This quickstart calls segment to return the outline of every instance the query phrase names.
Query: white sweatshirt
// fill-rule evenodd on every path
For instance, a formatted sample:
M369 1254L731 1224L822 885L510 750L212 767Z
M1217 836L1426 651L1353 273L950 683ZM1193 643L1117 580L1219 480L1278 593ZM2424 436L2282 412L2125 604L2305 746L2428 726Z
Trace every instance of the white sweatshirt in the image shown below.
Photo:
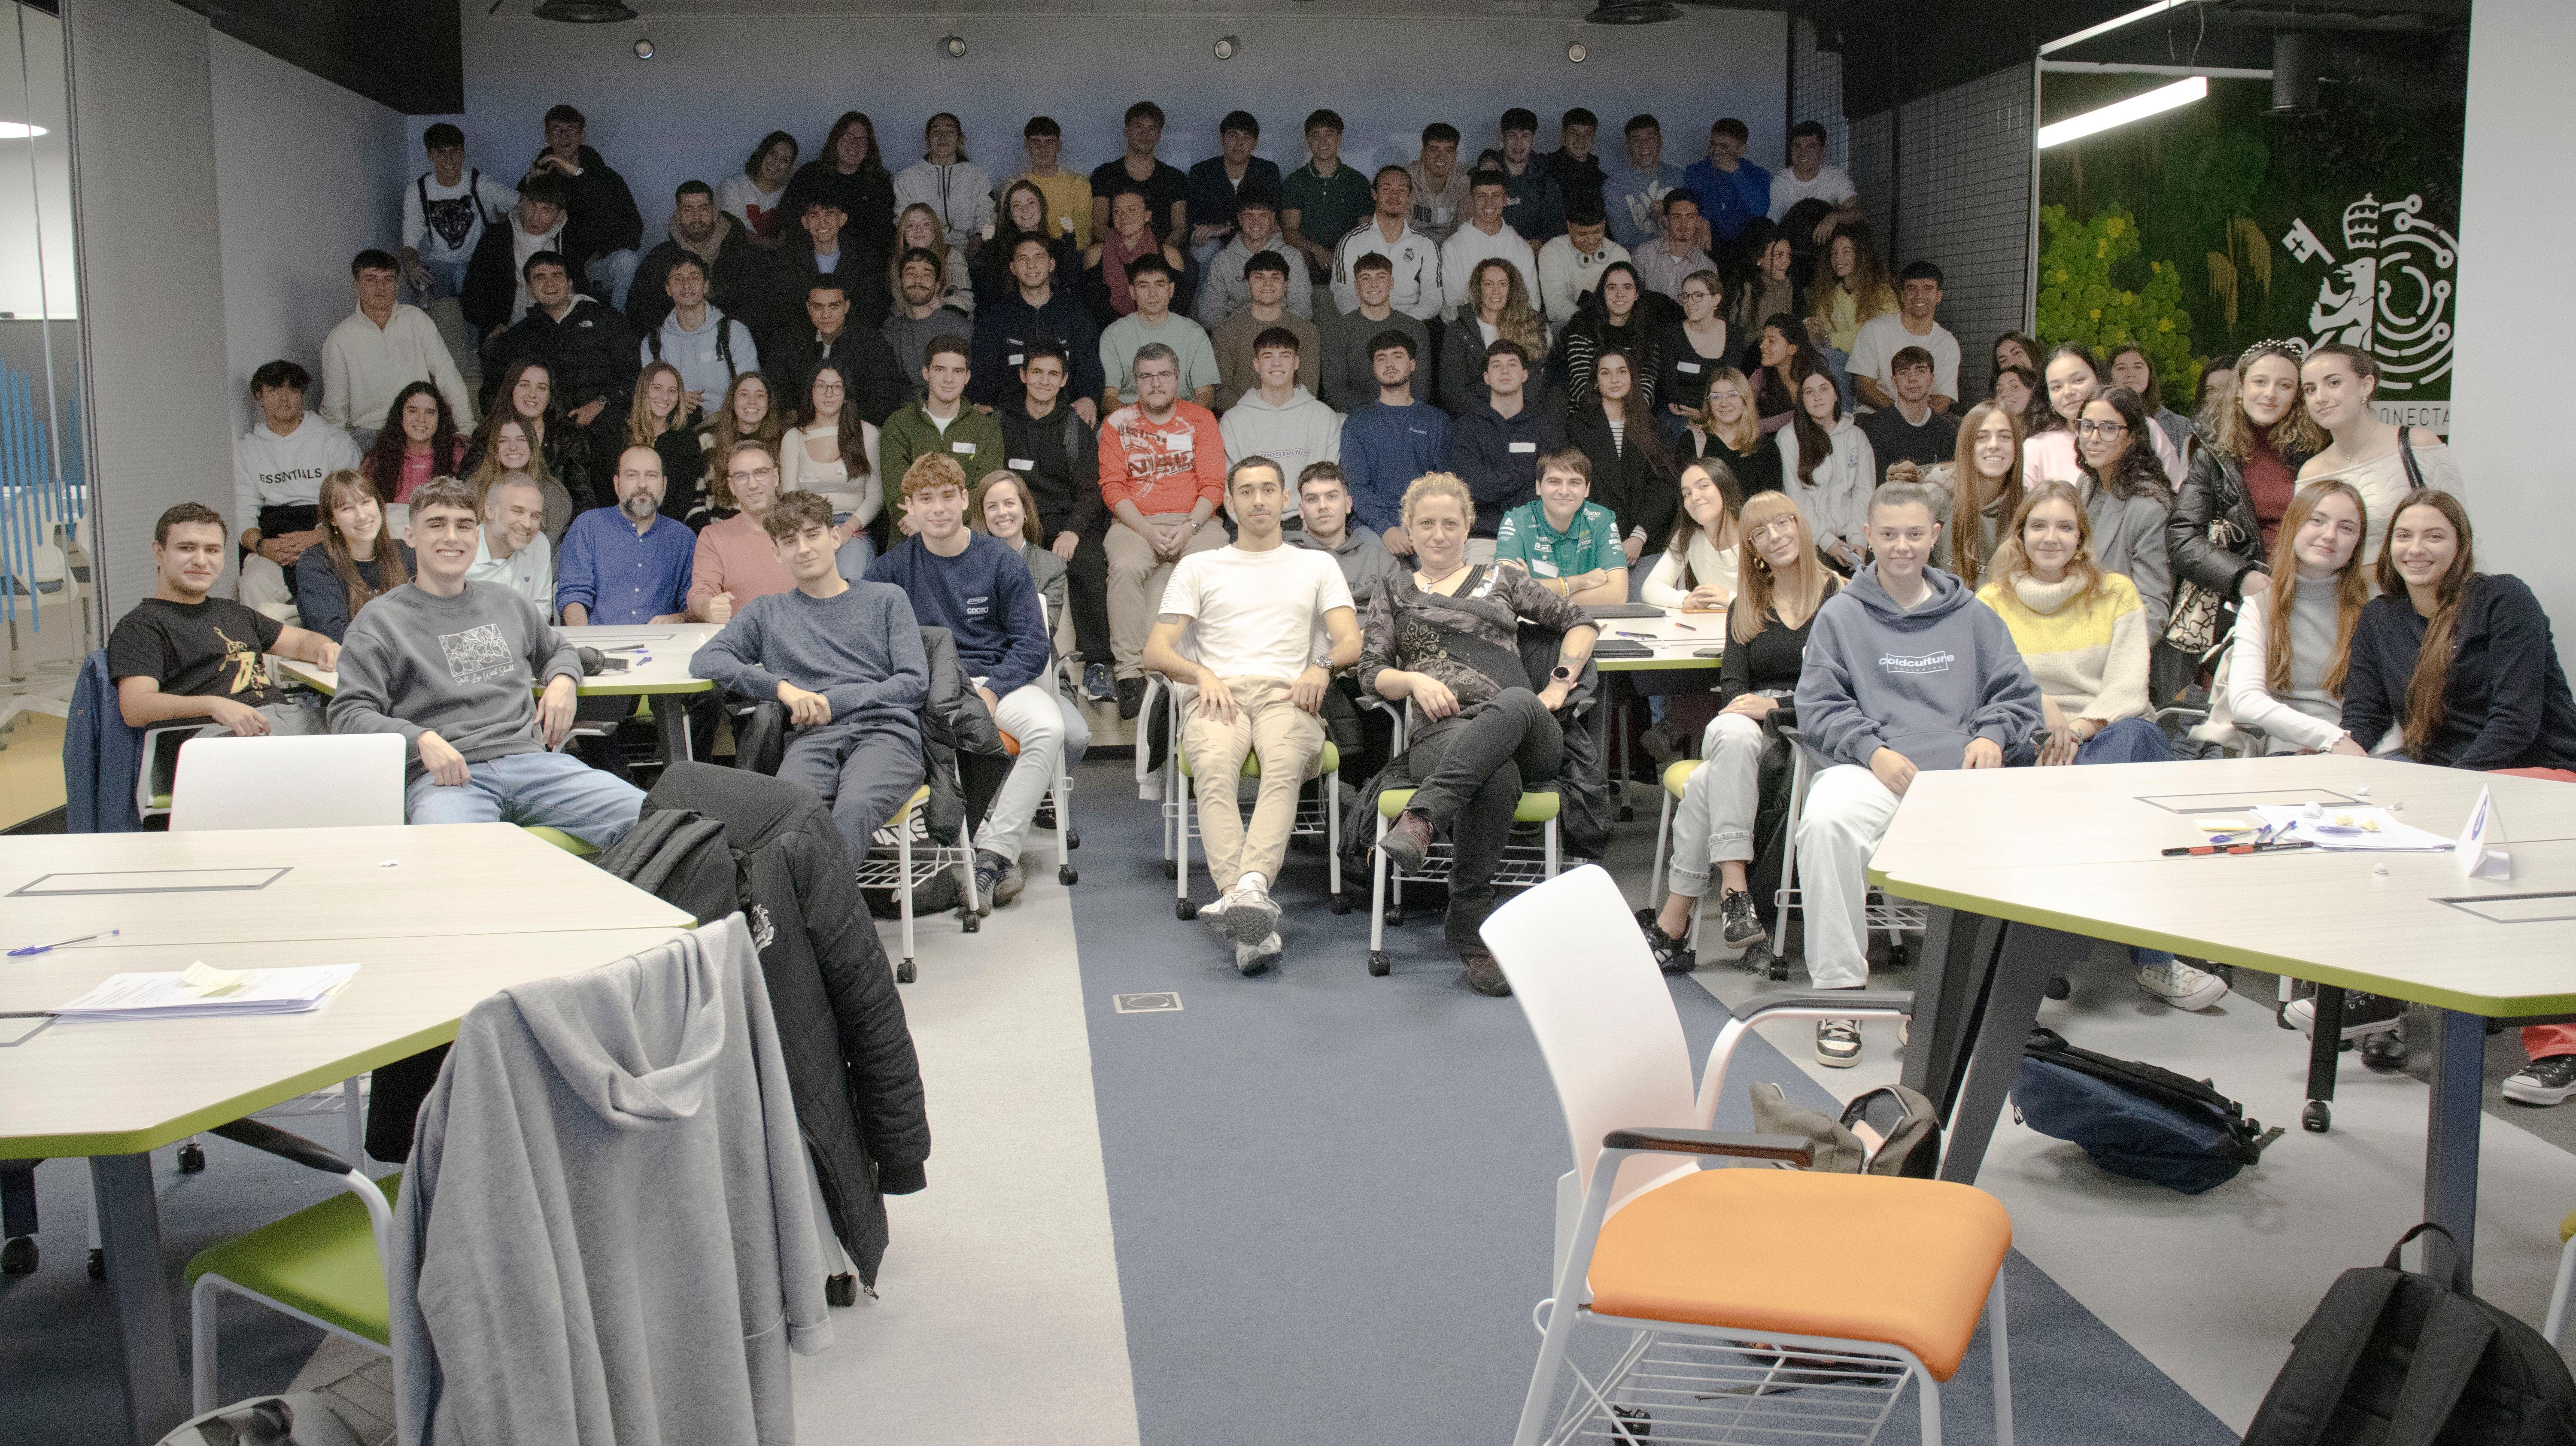
M430 381L447 401L459 432L470 431L475 421L471 395L434 323L417 307L397 304L381 329L361 311L355 311L329 333L323 346L321 417L332 425L374 431L386 426L388 410L396 395L411 382Z
M226 520L233 539L258 525L259 510L262 506L317 502L322 481L332 471L357 468L362 455L346 431L307 412L292 433L281 436L271 430L263 417L234 444L234 516Z
M1304 466L1320 461L1338 462L1340 434L1344 418L1299 386L1285 405L1274 406L1266 402L1258 390L1245 393L1224 415L1219 428L1229 468L1245 456L1262 455L1278 463L1291 490Z
M925 159L897 173L891 181L896 218L912 203L926 204L940 217L952 252L966 247L969 237L980 238L996 218L993 181L982 168L967 160L939 166Z
M1392 242L1380 229L1374 213L1345 235L1336 247L1331 285L1335 304L1345 315L1360 306L1353 271L1360 260L1373 253L1385 255L1393 265L1393 287L1389 302L1394 309L1426 323L1440 318L1447 308L1439 245L1407 224Z

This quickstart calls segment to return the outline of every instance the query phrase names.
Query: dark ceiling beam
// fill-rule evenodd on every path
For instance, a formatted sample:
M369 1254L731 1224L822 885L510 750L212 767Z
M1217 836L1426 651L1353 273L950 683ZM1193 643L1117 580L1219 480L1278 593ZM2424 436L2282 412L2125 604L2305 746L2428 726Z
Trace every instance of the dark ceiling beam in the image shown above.
M454 0L174 0L209 19L214 29L403 114L452 114L463 110L461 16Z

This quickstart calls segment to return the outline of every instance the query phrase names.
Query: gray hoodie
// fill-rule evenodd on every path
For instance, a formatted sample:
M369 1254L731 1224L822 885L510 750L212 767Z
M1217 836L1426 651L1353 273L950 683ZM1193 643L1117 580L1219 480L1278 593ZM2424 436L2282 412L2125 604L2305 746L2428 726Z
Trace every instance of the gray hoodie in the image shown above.
M1353 522L1338 546L1327 549L1321 541L1302 529L1284 534L1289 546L1320 552L1329 551L1341 569L1355 605L1363 614L1373 593L1390 579L1401 579L1406 572L1377 534Z
M500 582L467 582L457 597L437 597L410 583L376 598L350 622L338 663L338 686L327 713L336 733L394 732L407 741L407 779L421 773L417 744L423 731L434 731L470 763L543 747L535 728L534 687L559 675L580 680L579 656L530 600Z
M398 1436L407 1444L545 1442L569 1446L754 1446L794 1440L789 1351L809 1355L832 1343L823 1285L829 1268L811 1206L815 1195L765 984L740 913L621 962L506 989L471 1009L419 1118L411 1162L396 1203L389 1284Z
M1278 463L1292 492L1303 467L1318 461L1338 462L1342 417L1299 385L1284 406L1267 403L1258 390L1245 392L1224 415L1219 427L1229 466L1248 456L1265 456Z
M1799 729L1829 763L1866 766L1879 747L1892 749L1923 769L1957 769L1970 742L1979 736L1996 742L2008 758L2021 752L2042 721L2041 695L2004 622L1952 574L1926 569L1932 593L1914 610L1901 609L1882 589L1873 563L1818 609L1795 694Z

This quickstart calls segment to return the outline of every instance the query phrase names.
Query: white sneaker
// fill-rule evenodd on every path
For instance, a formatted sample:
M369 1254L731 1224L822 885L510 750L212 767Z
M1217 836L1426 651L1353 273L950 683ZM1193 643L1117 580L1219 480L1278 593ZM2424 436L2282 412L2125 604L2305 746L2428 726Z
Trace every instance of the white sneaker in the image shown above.
M1282 958L1283 946L1279 935L1273 932L1257 942L1236 944L1236 966L1242 975L1250 977L1264 973Z
M1815 1044L1815 1056L1819 1064L1836 1068L1851 1068L1859 1062L1862 1051L1862 1041L1858 1021L1853 1019L1829 1019L1817 1023Z
M2216 975L2173 959L2160 964L2140 966L2136 971L2136 981L2142 990L2178 1009L2200 1011L2216 1004L2228 994L2228 985Z
M1257 944L1274 933L1282 909L1264 892L1239 886L1224 895L1214 904L1200 911L1200 918L1221 935L1239 944Z

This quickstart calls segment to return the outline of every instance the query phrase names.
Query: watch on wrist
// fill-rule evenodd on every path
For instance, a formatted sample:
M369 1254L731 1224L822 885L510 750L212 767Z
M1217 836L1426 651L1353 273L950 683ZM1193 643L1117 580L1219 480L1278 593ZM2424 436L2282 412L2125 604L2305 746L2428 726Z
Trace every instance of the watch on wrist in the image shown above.
M1577 674L1574 669L1561 663L1554 667L1550 675L1552 680L1556 682L1572 685L1577 680Z
M1330 651L1323 651L1310 656L1310 665L1326 672L1329 676L1334 672Z

